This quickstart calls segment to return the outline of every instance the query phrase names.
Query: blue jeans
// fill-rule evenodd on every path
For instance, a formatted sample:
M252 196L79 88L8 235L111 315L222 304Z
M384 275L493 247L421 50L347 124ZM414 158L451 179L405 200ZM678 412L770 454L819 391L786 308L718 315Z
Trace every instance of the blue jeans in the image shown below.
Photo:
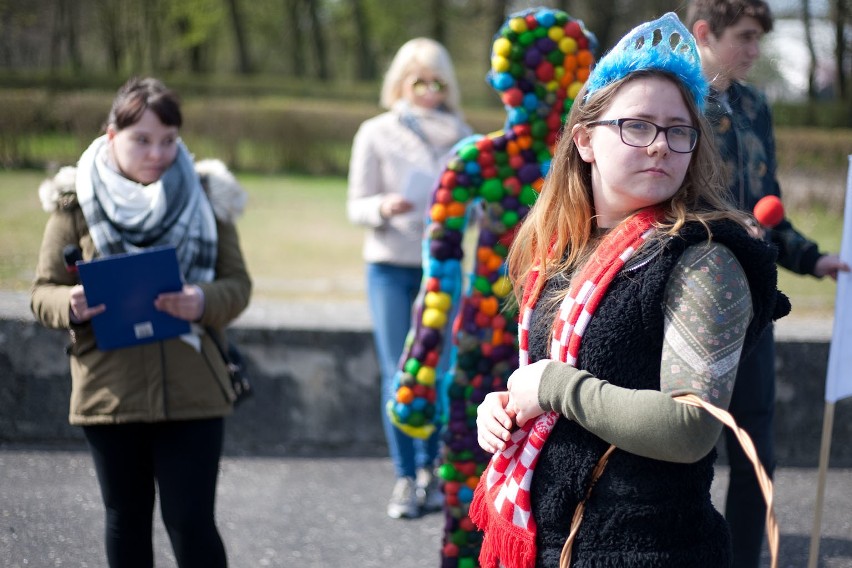
M420 289L422 277L422 268L405 267L376 263L367 263L367 291L373 326L374 339L381 375L381 416L390 454L397 477L414 477L418 468L433 467L438 455L440 435L437 431L426 440L415 439L406 435L392 424L386 412L387 402L396 397L393 381L404 347L405 339L411 324L411 311L413 303Z
M761 336L751 353L740 361L735 385L729 409L737 424L747 432L752 439L762 464L771 478L775 468L774 441L775 371L775 351L773 331L770 326ZM733 568L758 568L765 529L766 505L750 460L746 457L738 440L730 429L725 429L725 440L730 468L729 484L725 508L725 516L730 528L733 551Z

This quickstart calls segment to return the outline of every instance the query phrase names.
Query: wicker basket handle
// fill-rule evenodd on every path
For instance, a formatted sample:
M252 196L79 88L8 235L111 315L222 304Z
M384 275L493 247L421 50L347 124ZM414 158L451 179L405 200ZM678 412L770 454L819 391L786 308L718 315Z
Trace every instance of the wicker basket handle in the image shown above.
M740 443L746 455L753 464L761 490L767 505L766 525L768 540L768 545L771 557L771 568L778 568L779 529L774 509L773 482L760 462L757 452L751 439L747 433L737 425L733 417L726 411L706 402L696 395L692 394L678 396L674 398L677 402L703 408L725 425L732 429ZM590 496L594 486L603 473L610 456L616 448L612 444L598 461L592 473L592 477L583 500L578 504L573 516L570 531L561 553L559 568L570 568L572 547L584 515L585 505Z

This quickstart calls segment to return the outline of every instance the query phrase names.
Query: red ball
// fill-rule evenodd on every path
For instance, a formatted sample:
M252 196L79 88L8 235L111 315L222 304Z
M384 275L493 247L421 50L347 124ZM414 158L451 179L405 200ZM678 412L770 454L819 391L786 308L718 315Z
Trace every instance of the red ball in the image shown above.
M495 159L493 153L488 151L481 151L477 159L478 164L483 167L489 166L495 164Z
M435 191L435 203L447 204L453 201L452 193L448 189L442 188Z
M521 105L523 100L523 93L520 89L515 87L516 88L511 88L504 92L502 98L503 104L513 107L517 107Z
M443 557L453 558L458 556L459 550L458 546L453 543L449 542L443 546L442 553Z
M544 82L548 82L552 80L554 76L554 68L553 64L548 61L544 61L537 67L535 73L538 80Z
M490 152L493 148L493 142L489 137L484 137L476 141L475 146L480 152Z
M440 182L440 186L448 190L451 190L456 187L457 180L456 179L456 174L453 170L449 170L444 173L441 178Z
M575 21L570 21L564 26L565 34L570 37L577 39L584 37L581 29L579 24Z
M772 195L767 195L759 200L755 205L753 213L758 222L764 227L769 228L773 228L779 224L784 218L784 207L779 197Z
M424 359L424 365L431 367L436 367L438 363L440 358L440 354L434 350L430 350L426 355Z
M521 187L520 180L519 182L518 178L513 176L505 179L503 183L504 188L508 191L509 194L516 196L519 194Z

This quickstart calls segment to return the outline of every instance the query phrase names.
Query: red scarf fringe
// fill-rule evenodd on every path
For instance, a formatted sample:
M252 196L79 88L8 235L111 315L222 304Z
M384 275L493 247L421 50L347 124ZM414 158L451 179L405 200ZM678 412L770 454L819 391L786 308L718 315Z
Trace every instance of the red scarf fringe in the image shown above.
M469 517L484 534L479 556L479 563L482 568L499 568L501 562L505 566L515 568L534 568L536 559L535 533L522 529L503 517L494 507L495 498L500 488L499 484L492 488L492 495L486 496L485 474L483 474L475 490L473 499L469 508Z

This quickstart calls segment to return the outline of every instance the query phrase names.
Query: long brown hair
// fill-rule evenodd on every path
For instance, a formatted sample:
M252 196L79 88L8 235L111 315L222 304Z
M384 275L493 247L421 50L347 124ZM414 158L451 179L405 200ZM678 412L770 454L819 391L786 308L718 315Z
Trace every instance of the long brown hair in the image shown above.
M674 235L687 221L697 221L704 225L710 238L709 221L731 219L747 227L748 217L734 208L725 198L725 189L719 171L719 161L712 131L686 87L672 75L659 70L649 69L634 72L593 93L585 103L579 103L585 98L585 87L577 96L557 144L549 171L537 200L519 229L508 256L509 272L517 299L521 301L524 284L530 271L536 266L548 277L556 272L569 271L579 266L593 249L596 225L591 182L591 165L582 159L571 135L575 125L583 125L598 119L609 106L620 88L627 82L646 77L661 77L671 81L679 88L693 123L699 130L699 140L681 187L671 198L660 204L665 214L657 226L661 235ZM538 278L536 294L547 278Z

